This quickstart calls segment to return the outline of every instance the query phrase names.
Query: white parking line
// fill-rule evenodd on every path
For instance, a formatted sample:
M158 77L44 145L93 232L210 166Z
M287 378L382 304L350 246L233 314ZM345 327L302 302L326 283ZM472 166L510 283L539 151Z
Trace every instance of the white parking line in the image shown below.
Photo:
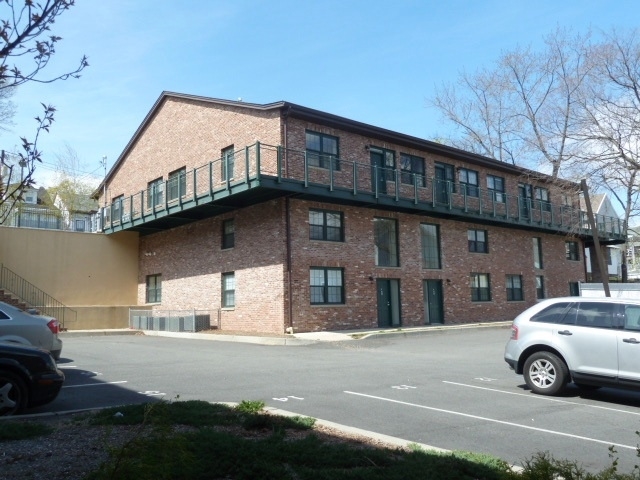
M585 407L610 411L618 413L624 413L632 415L640 416L640 412L636 412L608 407L587 404L542 396L516 392L511 392L502 390L455 382L443 381L446 384L459 386L494 392L510 395L521 396L531 399L546 401L571 405L575 405Z
M69 388L86 387L99 386L116 384L120 384L127 383L127 381L115 381L113 382L103 382L90 384L70 385L64 386L61 388Z
M602 444L609 446L612 445L618 447L636 451L636 446L625 445L610 441L605 441L587 437L550 430L494 419L448 410L432 407L376 396L360 393L348 391L344 391L344 393L403 405L454 415L500 424L508 426L530 430L587 441Z

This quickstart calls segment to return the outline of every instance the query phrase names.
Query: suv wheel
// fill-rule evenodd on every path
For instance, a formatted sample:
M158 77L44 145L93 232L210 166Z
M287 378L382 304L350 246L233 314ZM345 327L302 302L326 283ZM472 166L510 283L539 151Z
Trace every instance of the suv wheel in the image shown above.
M18 413L26 407L27 401L27 390L23 381L12 373L6 371L0 370L0 416L11 415Z
M524 365L524 376L526 383L534 393L546 395L554 395L560 392L569 381L569 373L567 365L562 360L552 353L543 351L534 353L527 358Z

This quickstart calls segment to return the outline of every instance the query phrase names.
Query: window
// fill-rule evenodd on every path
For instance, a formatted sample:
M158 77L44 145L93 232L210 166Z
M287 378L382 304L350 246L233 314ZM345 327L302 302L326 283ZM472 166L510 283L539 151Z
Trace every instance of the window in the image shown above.
M229 273L222 273L222 308L230 308L235 307L235 272Z
M545 287L544 276L536 276L536 298L538 299L542 299L546 298L545 293Z
M424 158L402 153L400 155L401 183L405 184L414 185L420 187L425 187L425 180L424 176L425 172L425 165Z
M537 237L533 237L533 248L534 264L534 268L539 269L543 269L542 253L542 249L541 238Z
M344 304L344 273L342 268L322 268L314 267L310 269L310 302L312 305L327 304Z
M482 253L488 253L488 238L487 231L483 230L468 230L468 246L469 252Z
M625 305L624 308L625 321L624 328L628 330L640 331L640 307L633 305Z
M575 261L579 260L579 255L578 242L574 241L566 241L565 244L566 259Z
M580 289L579 282L569 282L569 295L572 296L580 296Z
M111 207L112 213L111 217L114 222L118 222L121 220L122 210L122 204L124 197L125 196L121 195L112 200L112 205Z
M340 242L344 241L344 233L343 216L342 212L309 209L309 238L313 240L320 240Z
M459 182L461 186L461 193L474 197L479 197L478 180L478 172L464 168L459 168Z
M439 230L439 225L431 224L420 224L421 232L422 256L423 268L430 269L441 269L440 239Z
M375 218L374 223L375 262L375 266L380 266L395 267L399 266L398 244L397 231L397 221L393 219Z
M551 205L549 201L549 193L546 188L538 187L534 187L534 199L540 203L542 210L547 211L551 211Z
M595 328L612 328L613 326L614 311L617 310L617 305L612 303L588 302L580 302L579 307L576 313L576 325Z
M162 290L161 285L161 274L155 274L153 275L148 275L146 278L146 303L161 303L161 294Z
M167 184L167 192L168 200L170 201L178 199L186 194L186 168L182 168L170 173Z
M222 249L226 249L233 248L235 243L235 232L234 219L228 219L223 221L222 226Z
M223 182L234 178L234 146L232 145L222 150L221 160L222 162L222 174L221 178Z
M476 273L472 273L470 277L471 295L471 300L474 302L478 302L491 301L490 284L490 279L489 274Z
M553 323L558 324L571 323L573 319L566 318L572 304L565 302L556 303L547 307L531 317L531 322Z
M507 301L520 301L524 300L523 286L522 281L522 275L506 275L506 285Z
M153 208L160 205L164 203L164 183L162 177L148 183L147 194L147 208Z
M339 160L339 141L338 137L316 132L306 131L306 149L308 165L327 169L332 165L333 170L340 170Z
M81 219L76 219L75 222L75 231L82 232L84 232L86 228L85 224L86 224L85 220Z
M487 188L490 194L493 201L501 203L505 203L506 199L505 190L505 183L504 178L491 175L487 175Z

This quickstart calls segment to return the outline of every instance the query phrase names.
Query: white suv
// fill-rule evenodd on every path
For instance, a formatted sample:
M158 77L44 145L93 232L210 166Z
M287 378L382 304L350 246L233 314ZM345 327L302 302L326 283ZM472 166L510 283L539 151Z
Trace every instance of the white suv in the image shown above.
M582 388L597 388L603 386L640 388L640 300L613 298L566 297L545 300L528 309L516 317L511 328L511 337L505 348L504 359L517 374L523 374L527 385L535 393L547 395L559 394L570 380Z

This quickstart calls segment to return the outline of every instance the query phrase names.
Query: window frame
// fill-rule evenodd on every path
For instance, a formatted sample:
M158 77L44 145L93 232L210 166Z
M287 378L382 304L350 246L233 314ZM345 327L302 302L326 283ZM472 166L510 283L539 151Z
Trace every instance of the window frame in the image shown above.
M85 232L86 230L86 220L84 219L75 219L74 222L74 231L79 232ZM77 227L81 224L81 228Z
M424 157L414 155L400 152L400 175L402 184L414 185L414 178L415 180L415 186L419 187L423 187L426 185L425 174L425 161ZM408 162L408 168L406 167Z
M488 192L490 192L492 200L498 203L506 203L506 199L505 178L490 174L487 174L486 179L487 188ZM501 188L496 187L496 181L501 184Z
M461 189L461 193L469 197L479 197L479 172L465 167L459 167L458 170L458 182ZM471 182L470 175L475 176L475 183ZM463 181L463 175L466 178Z
M471 301L475 303L478 302L489 302L492 300L491 295L491 290L490 273L473 273L473 271L470 275L470 279ZM482 286L483 282L482 280L486 280L486 286Z
M549 198L549 189L544 187L534 186L533 191L533 197L534 201L538 202L543 211L551 212L551 204Z
M338 267L323 267L311 266L309 272L309 297L310 305L345 305L345 287L344 268ZM330 277L329 272L339 272L339 285L330 285ZM322 284L315 284L314 281L319 276L314 276L314 272L322 274ZM336 297L337 292L339 299L338 301L331 301L329 300ZM314 301L314 298L321 298L321 301Z
M182 167L179 169L177 169L169 173L167 184L167 200L170 201L178 200L186 195L186 167Z
M565 241L565 249L566 259L572 261L580 261L579 249L579 245L577 241Z
M233 144L227 147L226 147L221 150L221 181L229 181L234 179L235 163L235 155L234 146ZM231 174L228 177L227 173Z
M374 217L374 246L375 266L380 267L399 267L400 265L398 220L385 217ZM389 242L385 245L381 240L379 234L384 233L380 227L385 224L392 226L391 231L392 229L393 238L389 237ZM389 261L388 263L383 263L380 261L385 259L380 254L385 252L387 253ZM389 248L380 248L385 246Z
M472 229L467 229L468 243L468 251L472 253L482 253L487 254L489 253L488 240L488 230ZM482 234L484 237L484 241L478 240L478 234Z
M532 237L533 241L533 252L534 268L542 270L544 267L542 247L542 237Z
M147 183L147 209L154 209L164 203L164 182L163 177L159 177Z
M546 298L545 282L545 277L542 275L536 275L535 278L536 293L536 297L539 301Z
M230 309L235 308L236 304L235 294L236 292L236 285L235 272L225 272L221 274L221 307L225 309ZM231 288L229 288L229 281L231 281Z
M422 268L427 269L442 269L442 254L441 249L440 228L440 224L422 223L420 224L421 246ZM435 231L435 242L431 242L432 237L427 233L423 227L433 227ZM427 253L435 251L436 255Z
M506 295L507 301L524 301L524 296L523 275L517 275L507 274L505 279L506 291ZM513 281L517 279L520 285L515 285L516 282Z
M222 220L222 234L221 249L227 249L234 248L235 244L235 222L233 218Z
M162 302L162 274L152 274L146 276L145 283L145 303L150 304L157 304Z
M344 223L344 213L340 211L327 210L323 209L311 208L309 210L309 240L336 242L345 242ZM312 214L322 214L322 223L312 223ZM337 227L329 224L329 216L339 219L339 226ZM320 235L313 234L320 231ZM333 233L337 232L337 238Z
M309 130L305 130L305 151L307 163L311 167L329 169L332 164L333 170L340 171L340 150L339 137L330 134ZM311 148L309 147L310 143L309 138L311 136L317 136L317 138L319 149ZM335 153L325 150L325 143L329 141L335 142Z
M123 205L124 195L122 194L112 199L111 208L111 221L115 222L121 220L121 215L123 212Z

